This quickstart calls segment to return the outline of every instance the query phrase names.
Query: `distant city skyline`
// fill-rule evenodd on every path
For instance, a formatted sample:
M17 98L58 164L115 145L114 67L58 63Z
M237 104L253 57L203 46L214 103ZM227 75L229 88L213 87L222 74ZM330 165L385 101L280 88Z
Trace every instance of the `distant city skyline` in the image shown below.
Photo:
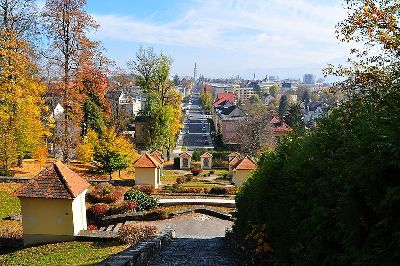
M134 58L136 51L141 47L153 46L156 51L162 51L173 58L172 75L193 76L193 65L197 62L198 74L213 78L226 78L238 76L252 80L254 72L258 80L268 75L274 75L283 78L302 78L305 73L313 73L318 78L323 76L320 70L328 64L344 62L350 46L339 43L335 36L335 25L343 19L346 13L340 0L231 0L190 0L186 1L174 0L167 1L157 0L138 1L124 0L113 1L101 0L88 0L88 11L100 25L99 31L93 34L94 38L102 41L109 57L120 67L126 68L126 62Z

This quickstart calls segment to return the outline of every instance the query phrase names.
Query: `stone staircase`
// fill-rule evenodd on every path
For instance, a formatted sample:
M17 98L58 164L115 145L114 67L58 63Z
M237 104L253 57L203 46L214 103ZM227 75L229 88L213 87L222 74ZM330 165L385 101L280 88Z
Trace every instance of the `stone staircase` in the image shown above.
M91 239L95 238L102 239L108 239L117 238L119 229L120 229L122 225L124 225L132 223L132 221L126 221L122 223L112 224L107 226L101 227L97 230L81 230L77 236L80 239Z

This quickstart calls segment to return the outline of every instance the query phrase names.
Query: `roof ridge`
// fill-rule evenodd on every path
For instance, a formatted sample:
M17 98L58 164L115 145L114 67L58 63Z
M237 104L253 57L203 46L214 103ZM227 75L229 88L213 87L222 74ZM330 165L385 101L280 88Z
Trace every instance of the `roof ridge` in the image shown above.
M66 181L62 170L60 169L59 164L61 164L61 162L59 161L55 161L57 162L53 163L53 166L57 173L59 177L59 178L63 184L66 188L69 194L73 197L75 197L71 187L70 186L67 181Z

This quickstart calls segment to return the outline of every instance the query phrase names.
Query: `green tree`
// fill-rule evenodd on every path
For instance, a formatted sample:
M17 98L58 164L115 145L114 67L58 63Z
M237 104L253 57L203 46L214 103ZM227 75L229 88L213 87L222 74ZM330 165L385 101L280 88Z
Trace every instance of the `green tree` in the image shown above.
M302 96L301 101L305 103L306 104L308 104L310 101L310 91L307 89L306 88Z
M182 97L173 86L173 82L169 79L171 64L171 59L167 56L163 54L158 55L154 53L153 48L144 49L140 48L136 55L136 59L128 64L135 73L138 83L146 95L146 105L142 113L148 124L145 128L145 144L146 148L161 149L165 147L170 151L171 147L175 146L177 137L182 126L181 121L181 107Z
M291 104L293 105L289 105L289 107L285 115L285 120L289 126L296 130L304 130L305 124L304 125L303 108L299 105L301 104Z
M123 136L118 136L113 128L102 128L102 135L92 139L90 141L94 147L94 160L100 164L97 169L99 172L103 172L109 174L111 180L113 172L120 171L129 167L138 157L138 155L134 149L134 146Z
M283 117L286 112L288 104L288 102L287 95L282 95L280 99L278 110L278 112L281 117Z
M260 98L258 94L254 94L256 95L252 95L249 99L249 102L252 104L257 104L261 102Z
M400 107L398 103L400 99L400 76L398 54L400 15L398 11L400 7L400 1L356 1L347 1L348 17L338 28L339 33L343 34L344 41L356 40L367 44L359 50L357 61L351 63L349 68L339 68L335 74L346 74L347 79L334 88L346 93L346 100L318 123L318 127L311 131L293 135L278 146L275 151L264 154L259 163L259 168L240 191L236 198L238 211L235 229L240 233L251 237L251 232L262 232L263 237L259 244L272 247L274 254L282 264L312 265L398 265L400 241L395 237L399 234L400 223L399 216L400 206L398 198L400 187L398 176L400 169L400 141L399 131ZM371 49L371 45L379 47L381 54L376 56L376 49Z
M94 130L97 134L101 134L102 133L102 129L105 125L102 112L98 106L95 103L90 100L86 100L83 106L83 114L84 112L83 123L84 126L83 131L83 135L86 135L86 130L90 129Z
M274 85L270 87L269 88L269 94L274 97L276 97L276 96L279 91L279 86L275 84L276 85Z

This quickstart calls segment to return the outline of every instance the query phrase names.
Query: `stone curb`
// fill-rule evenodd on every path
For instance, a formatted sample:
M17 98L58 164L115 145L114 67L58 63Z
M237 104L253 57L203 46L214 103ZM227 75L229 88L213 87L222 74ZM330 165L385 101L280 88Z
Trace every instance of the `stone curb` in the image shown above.
M164 246L170 243L175 236L175 230L168 229L159 235L151 238L125 250L112 256L105 260L95 265L99 266L114 265L118 266L127 265L137 266L146 265L161 251Z

